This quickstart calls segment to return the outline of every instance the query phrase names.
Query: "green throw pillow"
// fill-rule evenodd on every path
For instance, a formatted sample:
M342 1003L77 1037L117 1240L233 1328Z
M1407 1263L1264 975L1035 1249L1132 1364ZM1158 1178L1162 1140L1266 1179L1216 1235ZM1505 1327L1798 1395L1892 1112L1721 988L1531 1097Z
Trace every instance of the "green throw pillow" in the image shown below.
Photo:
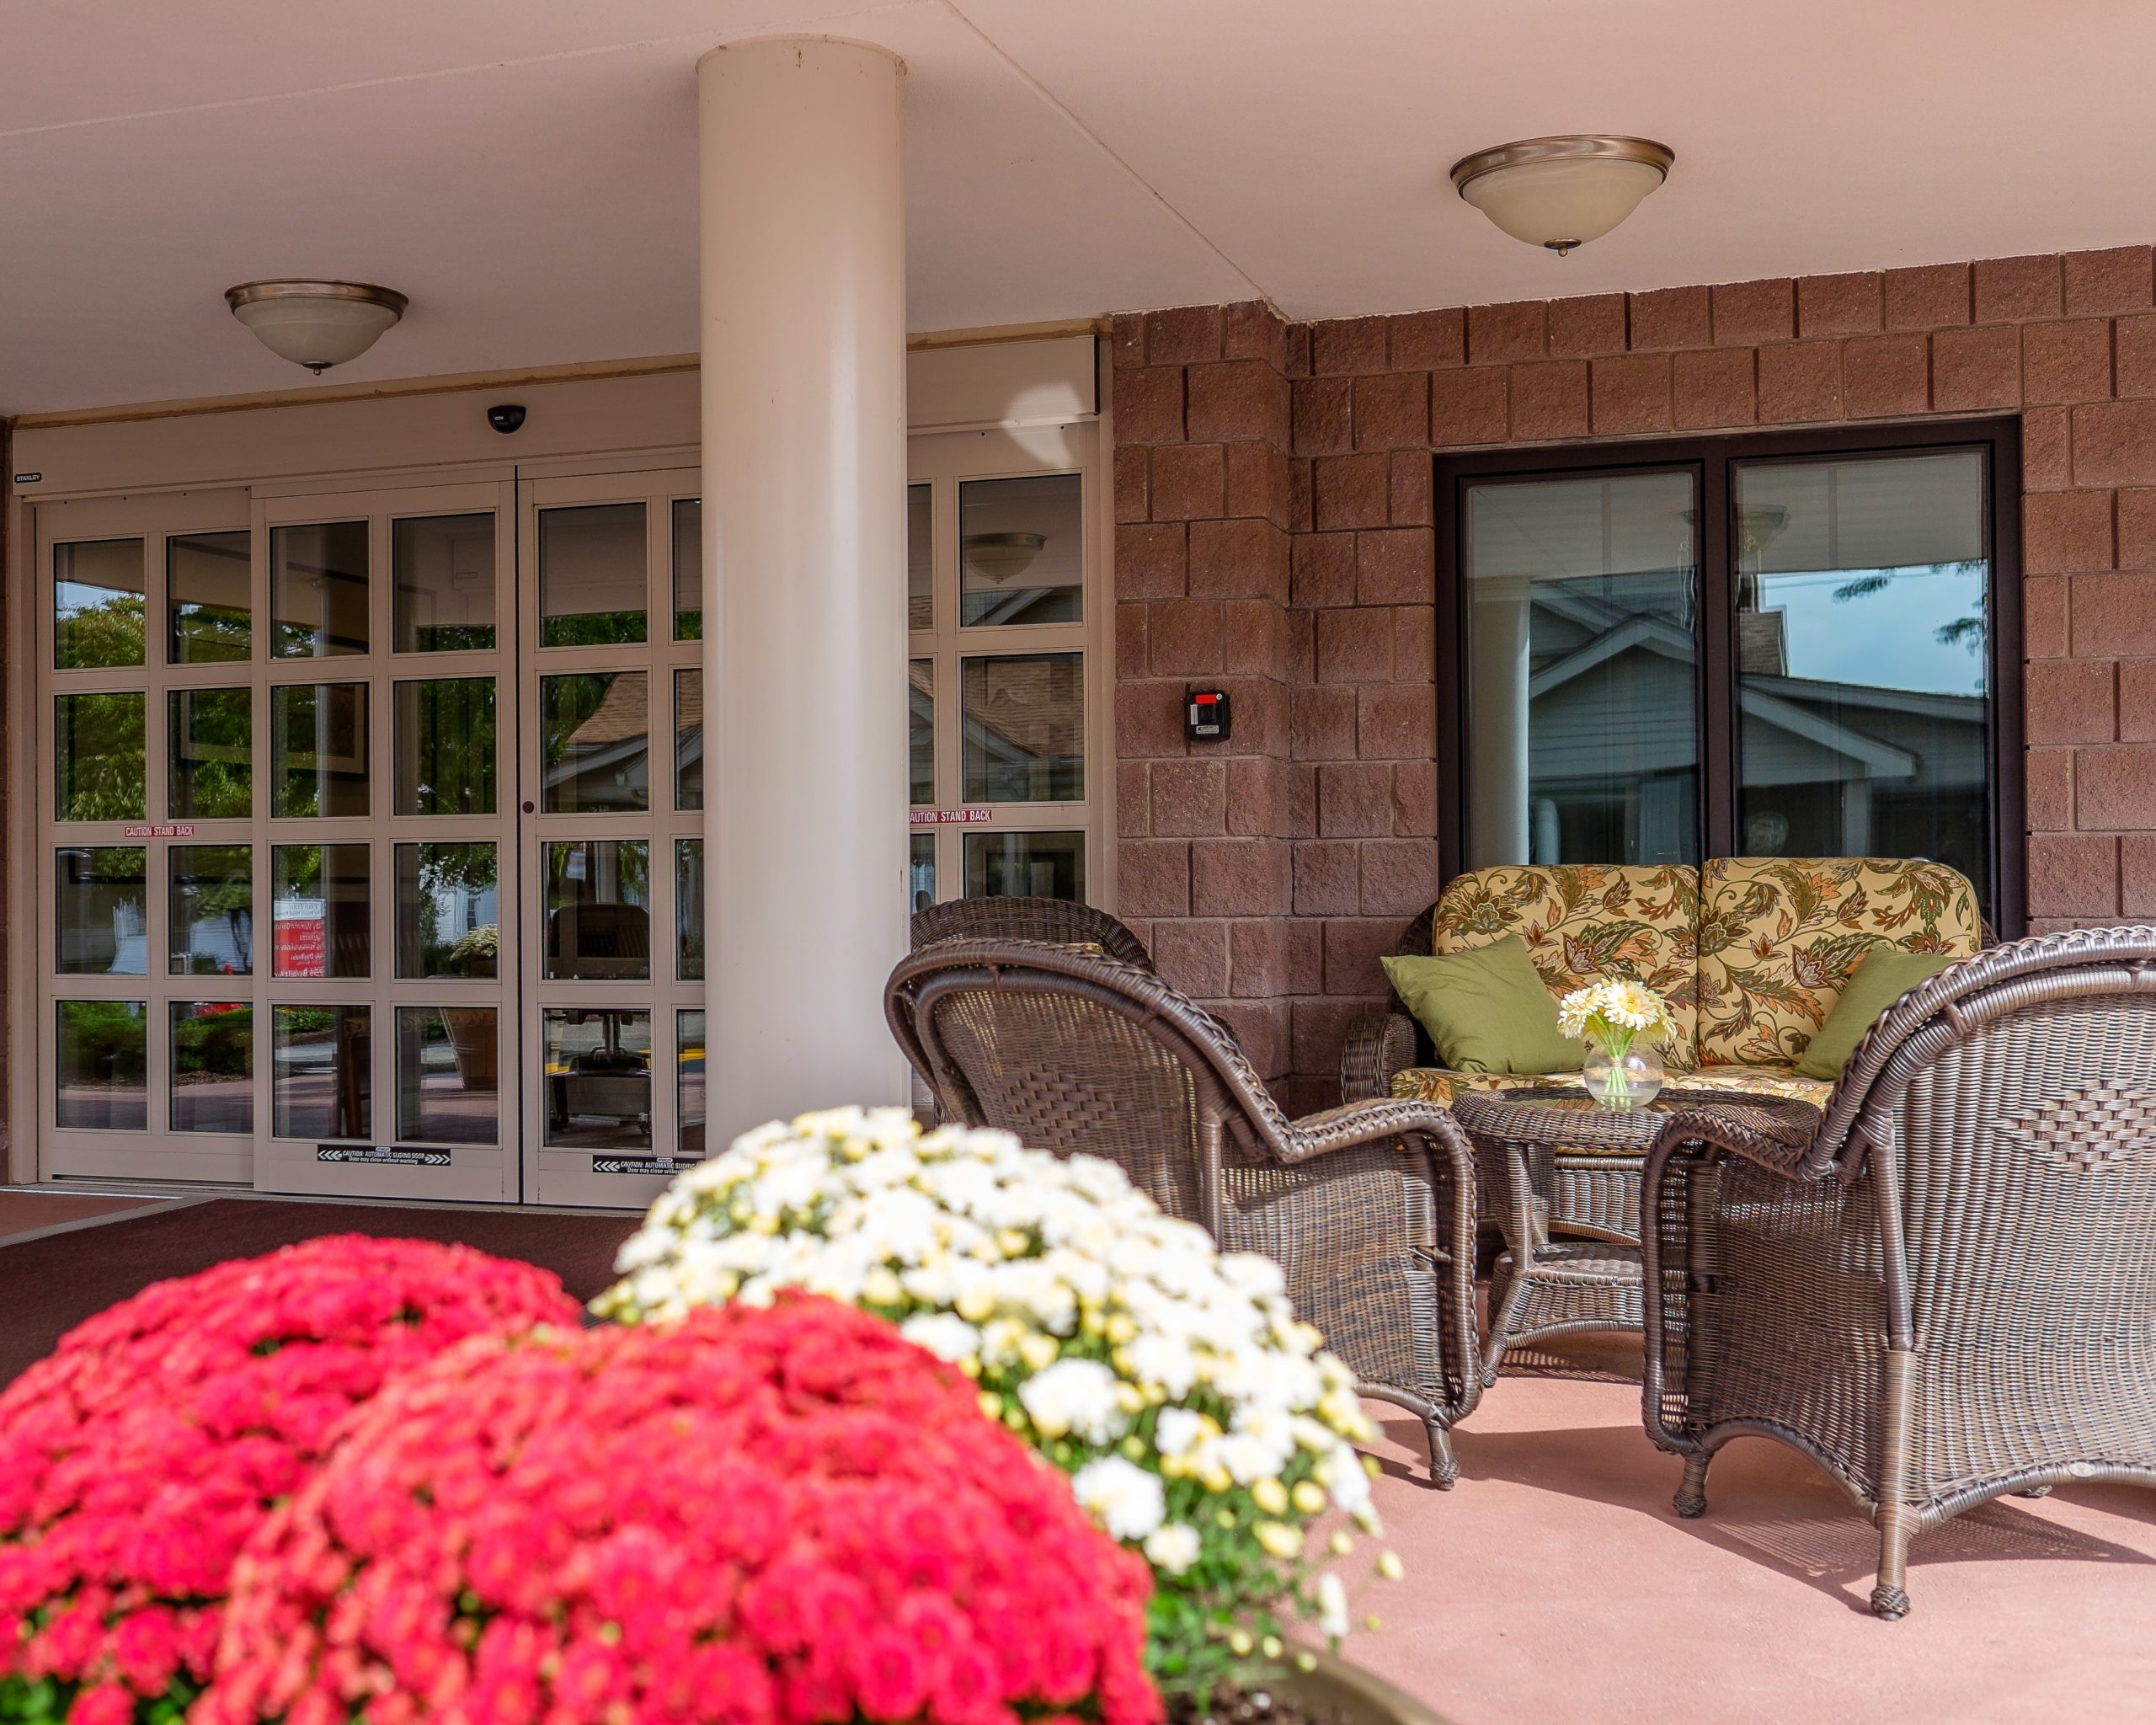
M1838 1079L1852 1053L1878 1017L1904 994L1958 960L1955 955L1929 953L1910 953L1884 946L1874 948L1856 966L1839 998L1795 1067L1799 1074L1822 1080Z
M1381 961L1398 996L1429 1034L1444 1066L1454 1071L1537 1074L1577 1071L1586 1057L1582 1044L1559 1033L1556 1002L1535 969L1524 940L1513 934L1488 947L1430 957L1386 957Z

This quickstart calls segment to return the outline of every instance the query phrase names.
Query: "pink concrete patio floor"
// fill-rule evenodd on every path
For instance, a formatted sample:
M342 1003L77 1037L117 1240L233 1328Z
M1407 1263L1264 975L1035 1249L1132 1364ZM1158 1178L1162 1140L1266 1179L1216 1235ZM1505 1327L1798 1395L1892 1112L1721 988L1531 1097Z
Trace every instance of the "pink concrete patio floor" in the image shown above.
M2156 1493L2105 1484L2061 1489L2048 1498L1999 1500L1918 1540L1912 1553L1909 1617L1882 1623L1866 1609L1876 1544L1870 1524L1823 1476L1779 1444L1743 1439L1722 1452L1710 1477L1708 1517L1686 1523L1668 1508L1680 1468L1642 1434L1636 1386L1502 1377L1454 1438L1463 1477L1449 1493L1426 1487L1420 1426L1396 1410L1369 1404L1386 1429L1376 1499L1409 1574L1405 1583L1351 1582L1356 1612L1380 1612L1384 1628L1350 1637L1350 1656L1423 1698L1456 1725L1648 1722L1661 1725L1894 1722L2138 1721L2156 1718Z

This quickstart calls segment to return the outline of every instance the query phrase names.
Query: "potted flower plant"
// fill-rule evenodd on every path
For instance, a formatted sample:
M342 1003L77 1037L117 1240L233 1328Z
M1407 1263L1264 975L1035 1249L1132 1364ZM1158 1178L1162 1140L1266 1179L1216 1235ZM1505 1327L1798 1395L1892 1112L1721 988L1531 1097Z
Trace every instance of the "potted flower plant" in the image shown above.
M1662 1088L1665 1071L1657 1045L1674 1033L1675 1024L1665 999L1656 991L1632 980L1604 980L1566 994L1559 1003L1559 1025L1563 1033L1588 1044L1582 1076L1588 1092L1598 1105L1615 1110L1628 1110L1651 1102Z
M708 1305L769 1303L784 1290L805 1289L870 1311L974 1381L982 1409L1062 1471L1092 1519L1153 1567L1148 1666L1169 1697L1207 1701L1225 1684L1328 1682L1320 1660L1289 1653L1283 1621L1305 1616L1335 1640L1348 1629L1344 1588L1319 1565L1354 1549L1345 1530L1319 1547L1313 1525L1337 1509L1369 1535L1380 1532L1366 1463L1353 1445L1372 1436L1349 1371L1290 1311L1279 1267L1256 1255L1219 1253L1203 1230L1166 1216L1109 1162L1027 1151L1007 1133L944 1128L925 1134L905 1110L842 1108L759 1128L676 1181L621 1252L622 1281L593 1303L602 1316L669 1322ZM1327 1697L1354 1684L1335 1674Z

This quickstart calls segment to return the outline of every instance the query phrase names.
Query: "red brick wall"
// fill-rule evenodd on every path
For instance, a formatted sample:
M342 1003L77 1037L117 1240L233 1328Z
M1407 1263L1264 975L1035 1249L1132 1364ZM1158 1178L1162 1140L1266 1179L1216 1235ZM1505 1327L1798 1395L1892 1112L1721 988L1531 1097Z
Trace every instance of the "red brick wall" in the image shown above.
M1172 980L1220 1012L1293 1106L1326 1100L1348 1018L1384 991L1376 957L1436 892L1432 451L1917 416L2018 411L2023 419L2029 916L2034 929L2156 916L2156 327L2149 247L1288 324L1258 304L1124 314L1113 333L1121 906ZM1235 732L1226 745L1186 745L1179 718L1186 686L1218 682L1235 694Z

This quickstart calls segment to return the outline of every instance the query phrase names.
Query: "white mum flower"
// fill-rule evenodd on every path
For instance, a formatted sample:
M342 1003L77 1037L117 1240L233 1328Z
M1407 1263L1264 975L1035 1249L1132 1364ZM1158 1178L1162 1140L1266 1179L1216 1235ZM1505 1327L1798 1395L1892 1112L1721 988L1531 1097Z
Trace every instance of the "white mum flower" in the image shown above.
M1113 1537L1125 1541L1144 1540L1161 1528L1165 1513L1165 1494L1161 1477L1119 1456L1110 1455L1089 1462L1072 1477L1072 1490L1081 1505Z
M1105 1443L1120 1436L1129 1421L1120 1405L1118 1380L1107 1366L1094 1359L1065 1357L1021 1384L1017 1395L1036 1429L1050 1439L1072 1434L1093 1443Z
M949 1311L918 1314L906 1319L899 1327L900 1334L909 1341L945 1360L954 1363L979 1355L981 1340L979 1330Z
M1201 1552L1201 1539L1197 1530L1187 1524L1169 1523L1161 1525L1145 1539L1142 1550L1150 1564L1171 1576L1179 1576L1187 1571L1197 1560Z
M1336 1640L1345 1637L1349 1632L1348 1607L1344 1587L1337 1574L1326 1573L1319 1578L1316 1589L1319 1613L1318 1623L1321 1632L1329 1638Z

